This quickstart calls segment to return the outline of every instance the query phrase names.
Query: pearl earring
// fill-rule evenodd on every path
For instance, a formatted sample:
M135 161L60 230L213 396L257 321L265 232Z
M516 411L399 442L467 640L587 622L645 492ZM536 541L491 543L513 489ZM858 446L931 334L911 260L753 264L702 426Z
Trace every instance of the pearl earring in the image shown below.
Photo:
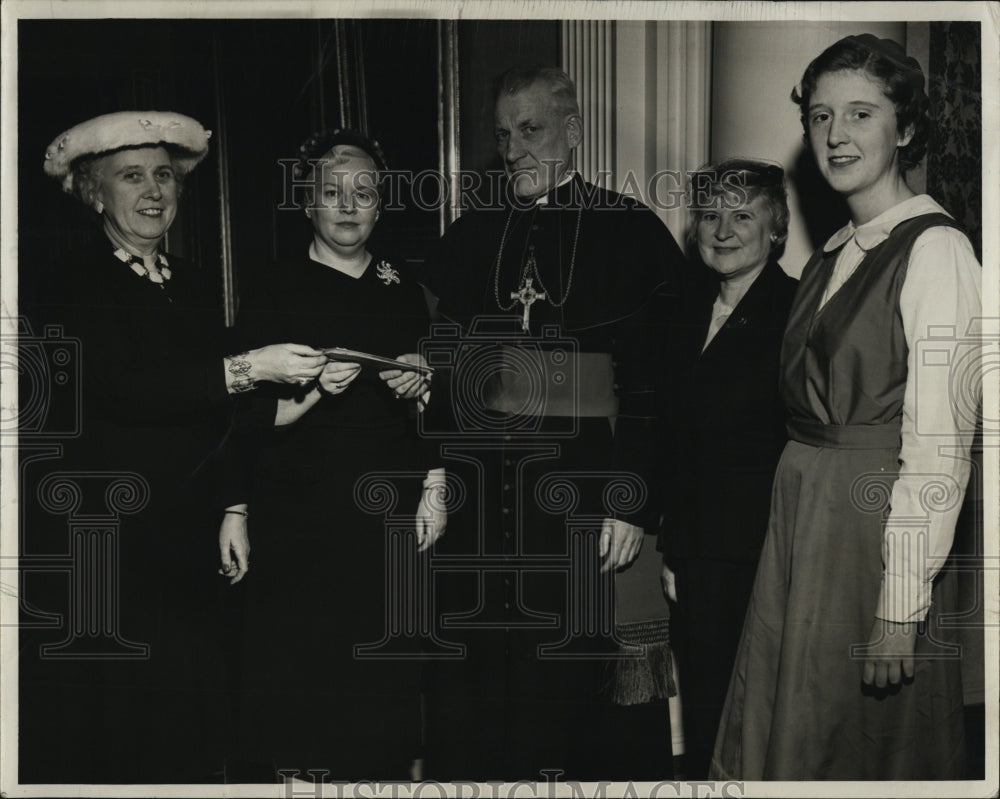
M104 205L102 201L98 200L94 204L95 209L98 214L102 214L104 209Z

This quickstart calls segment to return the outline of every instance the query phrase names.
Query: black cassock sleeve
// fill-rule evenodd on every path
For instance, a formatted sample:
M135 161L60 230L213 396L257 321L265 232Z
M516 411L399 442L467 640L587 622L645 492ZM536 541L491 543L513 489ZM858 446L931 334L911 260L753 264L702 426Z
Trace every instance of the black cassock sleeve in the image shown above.
M619 401L618 414L614 423L613 471L631 473L640 479L644 488L644 499L633 512L618 514L618 517L651 533L658 527L660 507L657 497L662 451L659 445L661 420L658 415L657 393L662 385L664 327L673 297L661 289L636 313L615 325L611 344L615 381L615 392Z
M445 466L440 454L440 439L424 432L439 431L450 424L450 404L448 396L451 386L449 370L436 368L429 381L430 397L424 411L418 411L416 401L410 403L411 410L410 429L412 435L417 440L421 467L429 470ZM412 325L407 335L414 343L413 352L423 355L422 348L432 334L431 316L429 308L430 300L419 283L414 278L409 287L408 304L412 305L416 313L406 316L407 324Z
M649 285L653 274L658 283L636 312L613 324L611 346L619 408L614 431L614 470L636 474L645 485L645 498L636 511L619 515L623 520L643 528L648 533L658 532L661 505L658 496L662 469L661 420L662 392L669 389L670 348L667 331L669 318L675 313L685 261L683 254L663 222L649 209L641 206L628 211L620 231L625 259L620 279L628 282L630 273L642 276L642 285ZM628 291L627 284L616 289Z
M469 261L469 245L467 233L472 233L469 215L456 219L433 248L427 260L415 273L415 277L423 286L429 296L429 305L434 311L433 319L428 315L428 339L438 341L442 330L457 322L465 325L478 311L468 295L471 276L475 271ZM441 464L440 444L444 436L457 434L459 430L453 393L453 368L445 357L432 364L435 368L431 381L431 399L420 420L423 455L429 469ZM457 356L457 351L450 351L447 341L435 343L435 350ZM463 262L468 268L462 270Z

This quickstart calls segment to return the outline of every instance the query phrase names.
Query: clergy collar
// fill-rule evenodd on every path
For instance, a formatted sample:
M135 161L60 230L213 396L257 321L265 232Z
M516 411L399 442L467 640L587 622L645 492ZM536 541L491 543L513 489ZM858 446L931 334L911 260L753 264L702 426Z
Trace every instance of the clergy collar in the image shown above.
M556 185L546 193L536 198L535 205L538 206L548 205L550 202L550 197L562 187L572 182L577 174L576 170L570 169Z
M931 213L948 213L928 195L920 194L899 203L863 225L856 227L850 222L831 237L822 248L825 253L830 253L844 245L853 237L860 249L867 252L885 241L896 226L910 218Z

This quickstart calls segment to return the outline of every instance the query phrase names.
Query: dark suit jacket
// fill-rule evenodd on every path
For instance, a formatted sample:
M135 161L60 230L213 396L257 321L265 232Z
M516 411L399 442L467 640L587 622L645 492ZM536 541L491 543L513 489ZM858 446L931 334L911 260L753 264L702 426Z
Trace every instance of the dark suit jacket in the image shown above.
M664 520L660 544L667 559L701 557L737 561L753 561L758 557L767 525L773 475L786 439L784 408L779 396L779 355L784 328L797 285L774 261L765 267L705 351L701 351L711 319L712 306L718 294L718 279L707 269L693 275L680 310L671 326L673 362L667 366L663 405L665 470L663 490Z

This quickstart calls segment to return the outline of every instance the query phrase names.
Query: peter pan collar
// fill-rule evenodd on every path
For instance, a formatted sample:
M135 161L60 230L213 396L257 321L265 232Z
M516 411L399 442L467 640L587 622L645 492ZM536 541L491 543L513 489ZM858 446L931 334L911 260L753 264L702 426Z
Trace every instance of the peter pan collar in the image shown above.
M868 222L858 227L851 222L834 234L826 243L823 248L824 253L829 253L839 248L854 238L859 248L867 252L886 240L894 228L902 222L914 217L931 213L942 213L948 215L946 211L928 195L922 194L908 199L894 206Z

